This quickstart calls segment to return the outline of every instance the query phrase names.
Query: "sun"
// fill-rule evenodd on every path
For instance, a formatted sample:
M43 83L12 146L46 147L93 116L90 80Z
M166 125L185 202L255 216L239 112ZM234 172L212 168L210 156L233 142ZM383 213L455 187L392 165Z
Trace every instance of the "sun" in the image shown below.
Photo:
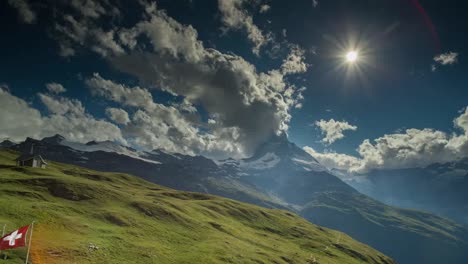
M355 63L358 59L358 52L356 51L349 51L346 55L346 62L351 63Z

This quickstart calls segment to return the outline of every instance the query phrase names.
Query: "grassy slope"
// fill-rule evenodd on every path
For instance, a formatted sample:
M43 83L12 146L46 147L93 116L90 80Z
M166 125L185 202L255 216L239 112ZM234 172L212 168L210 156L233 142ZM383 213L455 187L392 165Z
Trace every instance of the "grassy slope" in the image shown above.
M9 151L0 151L0 224L7 223L8 231L36 220L32 250L33 263L239 263L394 263L389 258L371 248L352 239L347 235L311 224L288 211L267 209L209 195L171 190L126 174L98 172L74 166L52 162L47 169L17 168L12 161L17 154ZM1 263L23 263L25 249L7 251L9 259ZM89 248L90 243L99 246L97 250Z

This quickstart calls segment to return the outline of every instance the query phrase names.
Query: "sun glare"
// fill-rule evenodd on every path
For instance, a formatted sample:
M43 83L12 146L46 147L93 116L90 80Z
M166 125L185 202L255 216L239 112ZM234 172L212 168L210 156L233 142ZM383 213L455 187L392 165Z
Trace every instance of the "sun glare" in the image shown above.
M357 61L358 57L358 53L355 51L349 51L346 55L346 61L349 63L353 63Z

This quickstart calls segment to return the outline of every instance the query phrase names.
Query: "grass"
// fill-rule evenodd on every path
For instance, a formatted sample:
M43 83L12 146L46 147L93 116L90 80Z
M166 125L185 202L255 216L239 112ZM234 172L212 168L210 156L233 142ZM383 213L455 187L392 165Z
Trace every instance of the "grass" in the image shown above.
M16 167L13 161L17 154L3 149L0 153L0 225L7 224L8 232L36 220L31 251L32 263L62 264L73 263L356 263L393 263L393 261L379 252L341 233L314 225L288 211L264 208L210 195L177 191L159 186L130 175L118 173L104 173L69 165L50 162L47 169ZM4 251L8 258L1 263L24 263L26 248Z

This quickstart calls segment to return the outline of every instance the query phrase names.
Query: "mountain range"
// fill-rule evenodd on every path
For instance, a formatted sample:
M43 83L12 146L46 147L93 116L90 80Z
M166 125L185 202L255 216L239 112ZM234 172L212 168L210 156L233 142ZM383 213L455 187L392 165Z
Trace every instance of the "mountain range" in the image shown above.
M409 208L415 208L435 213L451 219L461 224L468 225L468 180L468 158L452 162L439 164L440 163L432 164L426 167L388 170L375 170L370 172L366 175L349 178L345 181L361 192L369 196L386 203L400 207Z
M345 232L361 242L368 244L393 258L399 263L468 263L468 231L464 226L433 214L417 210L403 209L387 205L361 193L337 177L334 173L323 166L315 159L285 137L274 137L258 148L252 157L245 159L212 160L202 156L191 156L156 150L147 152L139 151L111 142L91 142L84 144L69 142L59 135L38 140L29 138L22 142L7 147L20 152L29 152L33 145L35 153L43 155L46 159L71 164L102 171L122 172L136 175L152 182L180 190L213 194L270 208L287 209L297 213L313 223Z

